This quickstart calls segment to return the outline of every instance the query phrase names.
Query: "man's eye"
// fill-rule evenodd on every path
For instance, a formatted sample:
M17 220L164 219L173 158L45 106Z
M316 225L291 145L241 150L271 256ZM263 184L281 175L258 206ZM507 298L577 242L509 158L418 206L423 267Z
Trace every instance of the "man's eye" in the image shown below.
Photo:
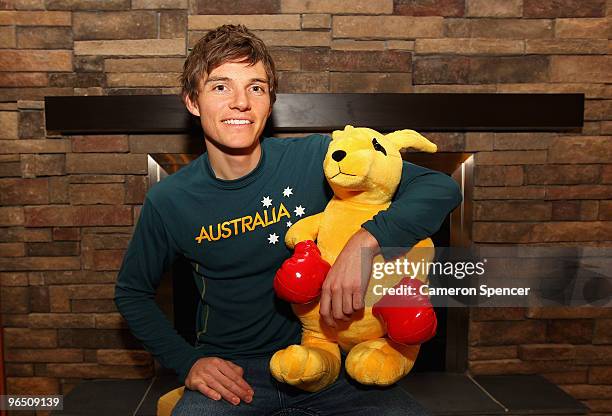
M218 91L223 91L227 88L223 85L217 85L213 87L213 90Z
M380 151L382 153L386 156L387 155L386 151L382 145L380 145L378 141L374 138L373 137L372 142L373 146L376 151Z
M257 93L261 93L265 92L264 88L262 88L262 87L258 85L254 85L252 88L253 91Z

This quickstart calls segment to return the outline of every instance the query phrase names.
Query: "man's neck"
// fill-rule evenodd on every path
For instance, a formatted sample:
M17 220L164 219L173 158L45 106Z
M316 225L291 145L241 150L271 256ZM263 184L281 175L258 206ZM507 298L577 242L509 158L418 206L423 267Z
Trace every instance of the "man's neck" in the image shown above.
M207 151L210 165L215 175L218 179L231 180L237 179L245 176L255 169L259 162L261 157L261 146L258 140L252 148L244 149L231 149L221 148L214 143L206 140Z

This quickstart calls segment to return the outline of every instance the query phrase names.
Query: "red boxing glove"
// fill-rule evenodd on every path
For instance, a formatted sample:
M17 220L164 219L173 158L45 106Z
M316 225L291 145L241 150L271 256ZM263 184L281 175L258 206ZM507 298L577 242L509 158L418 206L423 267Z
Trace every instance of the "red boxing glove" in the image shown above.
M405 278L399 284L394 287L397 288L404 284L407 287L411 287L414 295L386 295L378 302L373 306L373 314L383 319L386 324L388 337L395 342L408 345L422 344L432 338L436 334L437 322L436 315L427 295L421 295L419 289L423 284L420 280Z
M313 240L307 240L298 243L295 247L294 254L288 259L284 261L281 267L276 273L274 281L274 288L277 296L289 302L298 304L307 303L315 299L320 295L323 282L331 266L326 261L322 259L320 251Z

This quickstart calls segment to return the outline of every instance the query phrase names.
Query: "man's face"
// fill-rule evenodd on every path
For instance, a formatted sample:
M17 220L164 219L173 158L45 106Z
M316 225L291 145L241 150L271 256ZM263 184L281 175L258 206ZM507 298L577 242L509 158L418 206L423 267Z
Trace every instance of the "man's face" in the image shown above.
M227 62L212 70L201 82L197 103L192 103L187 98L186 103L190 112L200 118L206 139L228 152L235 150L254 148L264 128L267 119L271 112L271 107L268 78L263 63L258 61L255 65L238 62Z

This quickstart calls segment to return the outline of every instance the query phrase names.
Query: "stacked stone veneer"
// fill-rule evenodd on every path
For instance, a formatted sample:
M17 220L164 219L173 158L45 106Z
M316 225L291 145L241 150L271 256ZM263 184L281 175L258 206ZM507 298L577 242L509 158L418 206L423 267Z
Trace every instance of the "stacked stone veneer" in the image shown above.
M586 94L585 123L582 132L534 134L451 133L430 135L443 151L475 153L475 171L473 241L480 243L608 245L612 240L612 63L610 45L612 3L601 0L237 0L233 1L141 0L0 0L0 291L7 381L9 393L65 393L82 378L140 378L152 375L152 360L130 336L112 303L113 283L146 190L147 152L181 153L190 146L183 136L129 136L50 137L44 129L43 96L52 95L173 94L179 90L177 81L187 49L207 30L225 22L247 24L271 46L279 68L281 92L581 92ZM576 310L504 309L473 311L470 326L469 368L475 374L541 373L600 414L612 412L612 310Z

